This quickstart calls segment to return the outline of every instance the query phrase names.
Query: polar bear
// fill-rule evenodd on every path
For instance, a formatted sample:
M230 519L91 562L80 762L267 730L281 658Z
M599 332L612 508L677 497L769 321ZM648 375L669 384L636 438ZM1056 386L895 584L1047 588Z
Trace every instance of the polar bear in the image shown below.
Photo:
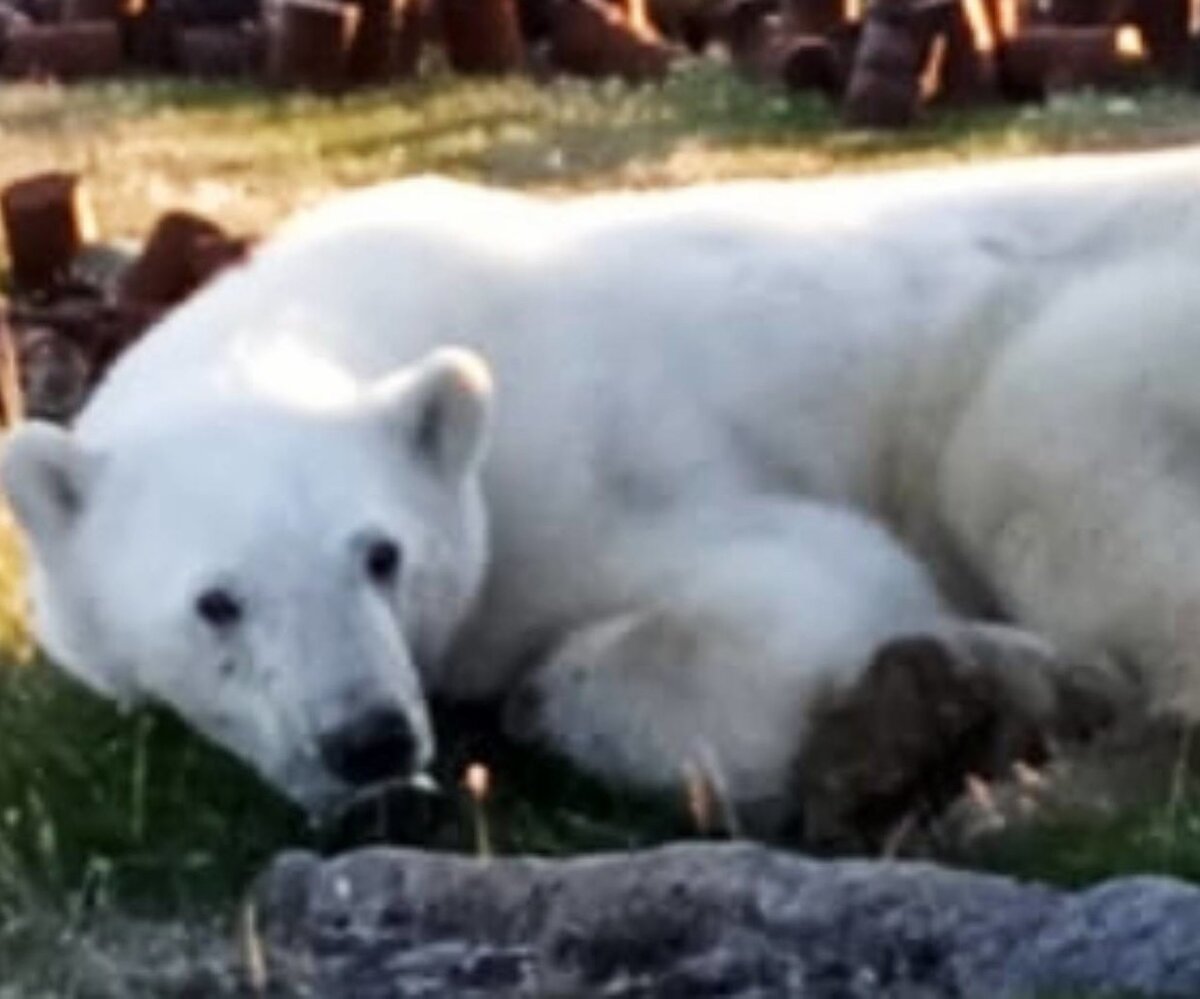
M27 423L5 445L1 480L29 543L37 630L50 655L85 683L120 702L163 701L315 813L364 788L426 769L435 753L427 697L505 700L507 724L607 778L660 788L676 782L687 761L708 760L738 804L779 802L822 751L820 711L852 702L872 677L907 686L920 704L937 676L1026 717L1055 718L1088 662L1149 707L1195 711L1200 695L1200 334L1200 149L794 182L750 182L550 200L436 179L413 179L340 196L291 222L251 257L168 317L117 364L70 430ZM916 736L834 732L851 756ZM887 710L877 724L911 724Z

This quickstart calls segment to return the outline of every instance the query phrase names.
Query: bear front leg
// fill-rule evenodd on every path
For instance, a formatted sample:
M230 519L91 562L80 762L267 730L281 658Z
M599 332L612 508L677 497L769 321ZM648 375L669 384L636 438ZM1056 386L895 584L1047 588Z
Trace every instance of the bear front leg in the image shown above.
M714 632L712 619L700 621L657 609L612 617L572 633L507 700L504 726L514 738L544 743L582 769L620 784L661 791L682 788L689 774L702 773L736 804L760 812L773 807L786 783L809 686L802 678L781 672L736 634Z

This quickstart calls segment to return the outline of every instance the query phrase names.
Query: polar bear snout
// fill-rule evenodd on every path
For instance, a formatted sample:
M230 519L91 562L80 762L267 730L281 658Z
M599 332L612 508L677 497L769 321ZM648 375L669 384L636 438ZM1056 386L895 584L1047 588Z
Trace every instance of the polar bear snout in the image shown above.
M331 773L352 786L371 784L395 777L413 775L418 763L418 739L410 722L400 710L375 708L338 727L318 735L317 744L321 759Z

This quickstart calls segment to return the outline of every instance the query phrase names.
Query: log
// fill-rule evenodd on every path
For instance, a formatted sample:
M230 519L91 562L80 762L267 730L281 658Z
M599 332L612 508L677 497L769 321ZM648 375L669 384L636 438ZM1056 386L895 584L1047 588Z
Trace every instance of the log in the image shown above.
M1120 28L1104 26L1082 27L1044 25L1028 27L1002 46L998 54L998 75L1000 88L1005 95L1018 99L1042 98L1050 91L1083 87L1111 86L1129 82L1145 64L1142 58L1122 53L1119 43Z
M239 27L206 26L181 28L177 34L174 48L179 70L185 75L200 79L224 79L253 77L259 75L265 59L265 36L261 29L252 24Z
M72 261L84 244L96 237L94 213L78 177L72 173L50 172L29 177L11 184L0 193L0 211L8 245L14 279L18 288L29 291L46 291L66 276Z
M843 117L849 125L877 128L894 128L909 124L915 117L920 97L920 77L926 46L913 16L913 8L904 0L877 0L868 12L843 105Z
M550 58L555 67L568 73L591 78L619 77L631 82L659 79L665 75L674 54L648 23L637 24L622 10L599 0L563 0L556 9L550 39Z
M118 21L126 15L126 0L64 0L62 16L64 22Z
M162 216L155 225L141 253L122 277L117 296L119 304L141 307L167 308L178 304L224 267L244 257L247 247L246 241L231 237L209 219L184 211L173 211Z
M832 31L846 22L846 0L786 0L783 10L783 27L787 33L799 35L824 35Z
M1135 0L1130 11L1132 22L1140 29L1150 61L1158 71L1168 76L1181 76L1189 69L1190 55L1189 23L1190 19L1189 0Z
M964 0L921 0L914 8L916 20L932 41L931 52L935 58L926 55L924 91L926 96L946 103L961 104L974 103L994 90L995 74L990 32L985 35L988 48L982 47L971 22Z
M779 80L788 90L816 90L832 98L840 96L845 84L845 76L834 48L825 37L811 36L794 36L787 39L782 48Z
M1076 26L1112 25L1125 17L1129 7L1129 0L1054 0L1050 7L1050 22L1061 25Z
M348 59L348 74L351 81L357 84L383 83L393 79L416 76L423 32L423 20L417 0L356 0L360 13Z
M271 81L282 87L306 89L322 92L337 92L346 86L350 48L359 17L359 9L330 0L284 0L279 9L277 21L270 26L268 41L268 68Z
M456 72L472 75L501 75L521 71L525 64L525 53L515 0L439 0L443 42L450 65Z
M37 24L14 27L8 32L0 62L0 76L12 78L52 78L64 81L111 76L120 70L123 62L121 33L117 23L109 21L46 24Z

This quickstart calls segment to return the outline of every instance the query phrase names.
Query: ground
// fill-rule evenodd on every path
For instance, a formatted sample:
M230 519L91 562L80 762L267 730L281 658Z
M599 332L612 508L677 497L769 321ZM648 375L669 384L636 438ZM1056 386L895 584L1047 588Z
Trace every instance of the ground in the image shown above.
M81 88L6 86L0 90L0 183L46 168L75 168L85 175L106 236L132 237L144 232L163 209L189 206L245 233L263 231L289 210L339 187L425 170L558 192L617 185L649 186L746 175L787 176L1084 148L1130 148L1200 138L1200 98L1163 92L1071 98L1040 109L1007 108L934 116L917 129L894 136L846 132L821 102L760 92L710 67L684 70L658 89L566 83L543 88L526 81L479 83L438 79L398 91L371 91L342 100L268 97L241 89L146 82ZM345 829L315 829L232 762L198 742L169 717L145 714L122 718L35 661L21 623L20 570L11 532L0 529L0 680L0 968L21 958L29 982L63 971L47 960L61 934L111 906L170 915L230 909L253 869L276 847L298 843L337 844ZM553 853L641 844L695 829L686 807L617 795L546 760L503 747L484 728L460 719L444 728L479 731L475 739L450 743L441 765L445 796L412 811L416 820L378 812L353 817L356 836L415 840L470 850L481 848L480 815L457 786L464 764L478 758L491 764L493 791L485 807L489 848ZM1064 815L1031 831L1000 838L966 859L1017 873L1078 884L1116 872L1154 870L1200 878L1200 791L1193 790L1186 734L1158 748L1161 780L1148 785L1139 774L1128 781L1149 790L1106 821Z

